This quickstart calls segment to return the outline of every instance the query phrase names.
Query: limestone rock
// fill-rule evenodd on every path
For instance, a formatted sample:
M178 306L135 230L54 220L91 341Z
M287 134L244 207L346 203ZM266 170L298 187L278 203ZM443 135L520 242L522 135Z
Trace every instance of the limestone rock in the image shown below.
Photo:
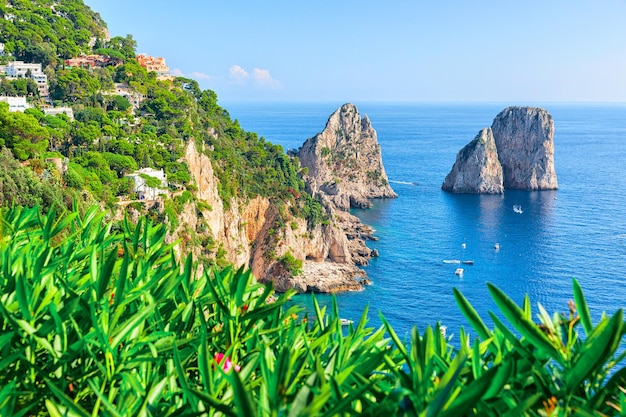
M504 187L508 189L536 190L558 189L558 184L554 164L554 123L552 117L545 109L529 107L508 107L498 114L491 125L504 177Z
M451 171L446 177L442 186L443 190L450 191L457 193L479 193L498 194L503 192L503 180L502 167L498 159L498 154L491 128L484 128L479 133L471 142L458 152L455 163Z
M498 114L494 120L490 129L483 129L475 139L458 153L455 164L442 185L442 189L458 193L501 193L504 189L535 190L557 189L558 185L554 164L554 121L545 109L529 107L508 107Z
M325 129L320 133L306 141L297 153L303 166L307 167L309 171L308 182L313 194L321 192L328 196L338 209L347 210L351 207L367 208L371 206L370 198L394 198L398 196L390 186L382 161L382 156L376 133L366 115L362 119L356 107L351 104L345 104L329 117Z

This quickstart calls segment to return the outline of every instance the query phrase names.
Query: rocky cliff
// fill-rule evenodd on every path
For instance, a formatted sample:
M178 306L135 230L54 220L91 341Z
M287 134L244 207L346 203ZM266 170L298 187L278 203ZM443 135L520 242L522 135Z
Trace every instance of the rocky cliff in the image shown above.
M491 128L483 128L475 138L458 153L453 167L451 171L446 177L443 184L442 189L456 193L481 193L498 194L503 192L503 180L502 167L498 159L498 154Z
M179 246L180 253L192 253L196 259L214 259L219 250L227 263L249 266L260 281L272 281L278 292L293 288L300 292L333 292L351 290L361 290L366 282L366 275L358 266L366 263L375 253L365 246L364 239L371 236L372 231L355 217L345 212L339 213L330 201L322 200L328 221L310 227L306 220L289 214L289 210L281 209L266 198L260 197L245 201L232 200L227 209L218 195L218 182L214 174L211 161L204 151L198 149L194 141L190 141L187 145L184 158L197 189L196 196L200 203L191 201L186 204L176 220L177 227L168 235L168 241L182 240ZM290 258L303 261L301 270L297 271L285 261Z
M441 189L458 193L501 193L505 189L535 190L554 189L558 188L554 162L554 123L549 113L545 109L528 107L508 107L498 114L494 120L491 128L483 129L476 138L459 152L452 170L445 179Z
M351 104L345 104L330 116L323 131L306 141L297 153L302 165L308 168L309 172L308 182L313 194L320 192L328 196L334 205L341 210L347 210L351 207L367 208L371 206L370 198L393 198L398 196L389 185L382 161L381 151L376 132L367 116L361 117L356 107Z

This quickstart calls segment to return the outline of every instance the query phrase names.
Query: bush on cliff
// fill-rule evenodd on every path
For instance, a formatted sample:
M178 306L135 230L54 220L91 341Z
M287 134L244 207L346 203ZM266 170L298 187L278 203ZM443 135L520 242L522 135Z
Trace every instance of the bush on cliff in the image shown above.
M329 315L315 303L315 317L303 317L297 307L286 307L290 293L271 299L272 288L257 284L248 270L198 271L190 256L178 264L172 246L165 243L165 229L142 218L138 223L109 223L98 208L56 216L54 211L42 216L37 208L0 208L0 370L0 415L111 416L186 415L226 416L375 415L421 416L510 415L616 415L623 409L626 368L615 368L624 355L615 355L624 333L622 311L593 324L579 285L574 281L574 299L569 315L550 316L540 307L540 325L533 322L528 298L520 308L494 286L489 291L512 329L492 314L495 328L490 330L464 297L455 291L456 300L477 335L472 341L463 330L456 348L437 326L420 333L414 328L410 342L401 341L388 323L375 331L366 327L366 311L358 323L342 328L335 305Z

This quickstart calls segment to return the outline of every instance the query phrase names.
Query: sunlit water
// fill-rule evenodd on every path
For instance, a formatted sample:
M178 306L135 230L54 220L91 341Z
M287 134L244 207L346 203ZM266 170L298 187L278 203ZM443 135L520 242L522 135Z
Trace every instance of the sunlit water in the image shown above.
M486 282L494 283L519 303L527 293L535 306L538 301L550 311L568 312L567 303L572 298L571 281L576 276L585 292L593 315L597 320L602 311L612 312L626 305L626 209L626 105L543 105L553 116L555 123L555 161L560 190L537 192L507 191L501 196L451 194L441 191L440 186L455 160L456 153L476 135L481 128L490 126L494 116L506 106L501 104L475 104L449 105L356 103L362 115L368 113L382 148L384 165L398 199L375 201L373 209L353 211L366 223L375 228L380 241L367 243L381 254L365 269L373 283L362 292L336 295L341 317L357 320L366 306L370 307L369 319L374 326L380 324L378 313L382 313L398 332L405 335L415 324L421 329L438 321L448 326L448 333L457 333L460 326L467 326L454 301L452 287L460 289L484 318L496 308L488 293ZM243 127L287 148L295 148L324 128L328 116L342 104L233 104L224 105ZM475 265L445 264L444 259L473 260ZM301 295L296 300L310 309L310 295ZM330 304L330 296L318 295L323 304ZM465 268L462 278L454 274L457 267ZM520 205L524 213L514 213L513 205Z

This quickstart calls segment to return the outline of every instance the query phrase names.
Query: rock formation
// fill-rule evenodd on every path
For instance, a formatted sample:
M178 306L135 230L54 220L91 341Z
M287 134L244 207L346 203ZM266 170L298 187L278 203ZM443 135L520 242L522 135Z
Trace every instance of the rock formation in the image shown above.
M185 154L185 160L197 189L196 197L205 204L198 205L191 201L185 204L174 223L178 225L168 235L168 242L181 241L177 247L180 255L190 253L197 259L214 259L220 248L226 262L249 267L260 281L272 281L278 292L293 288L300 292L332 292L363 289L367 281L364 271L358 267L365 264L377 253L366 247L364 240L372 237L372 230L346 211L338 211L327 195L319 195L329 221L312 226L307 225L307 220L290 215L288 209L282 212L266 198L260 197L244 202L233 199L227 209L218 193L218 183L205 150L198 149L194 141L189 141ZM302 272L295 274L280 261L288 254L303 261Z
M503 192L503 180L502 167L498 159L498 154L491 128L484 128L479 133L471 142L458 152L454 165L450 173L446 177L442 186L443 190L450 191L456 193L481 193L498 194Z
M309 177L307 181L313 194L320 192L328 196L338 209L347 210L351 207L367 208L371 206L370 198L394 198L398 196L391 188L383 165L381 152L376 133L367 115L361 118L356 107L351 104L345 104L329 117L325 129L320 133L306 141L297 153L302 165L309 169Z
M545 109L528 107L510 107L505 109L497 115L492 124L492 129L500 162L503 170L503 184L506 189L537 190L558 189L558 184L554 164L554 123L552 117Z
M502 193L504 189L535 190L557 189L558 185L554 165L554 123L549 113L545 109L528 107L508 107L498 114L494 120L491 128L483 129L476 138L459 152L452 170L445 179L441 189L458 193Z

